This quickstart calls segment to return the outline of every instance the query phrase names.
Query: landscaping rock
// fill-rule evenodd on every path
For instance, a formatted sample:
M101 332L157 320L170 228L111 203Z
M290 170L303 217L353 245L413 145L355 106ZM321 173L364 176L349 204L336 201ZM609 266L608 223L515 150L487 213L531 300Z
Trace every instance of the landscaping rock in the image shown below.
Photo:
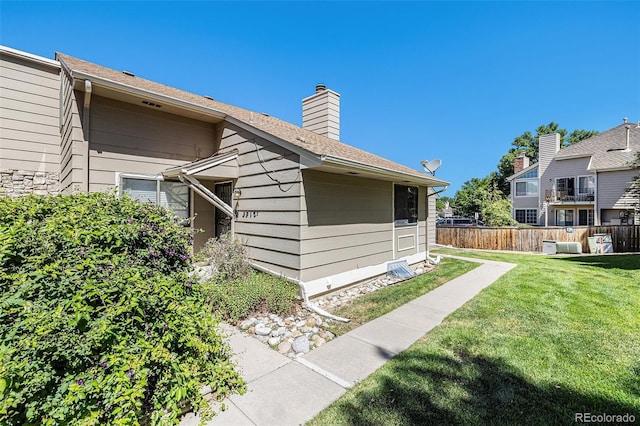
M305 353L309 352L310 348L310 343L308 338L304 335L297 337L294 341L292 345L293 350L297 353Z
M326 341L325 339L321 337L316 335L315 337L317 337L313 340L313 344L314 348L316 348L326 343Z
M274 346L279 344L281 339L279 338L281 337L272 337L268 339L268 343L270 346Z
M291 343L287 341L282 341L278 346L278 352L285 354L291 351L292 347Z
M254 318L250 318L248 319L243 321L239 326L240 329L242 330L246 330L253 326L256 322L257 320Z
M323 345L335 338L335 335L324 328L333 325L335 321L321 316L311 310L301 309L299 311L284 318L274 313L268 312L246 319L237 326L269 346L276 348L281 353L292 359ZM313 300L311 302L330 312L339 306L351 304L355 298L368 294L401 281L401 280L384 276L370 280L347 289L343 289L338 293L329 294ZM424 273L433 269L432 265L421 264L416 267L415 272L419 275L421 268Z
M272 330L270 327L267 327L263 324L258 324L255 328L255 334L259 336L267 336L271 334Z

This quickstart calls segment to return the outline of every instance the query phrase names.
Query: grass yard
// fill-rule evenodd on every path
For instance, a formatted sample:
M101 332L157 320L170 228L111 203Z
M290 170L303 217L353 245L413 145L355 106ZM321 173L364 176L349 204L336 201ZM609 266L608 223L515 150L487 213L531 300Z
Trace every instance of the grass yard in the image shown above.
M315 425L518 424L575 424L575 413L620 415L631 414L640 423L640 255L620 255L565 257L441 250L445 253L518 263L516 267L448 318L438 327L349 391L309 423Z
M471 270L480 265L476 263L449 258L442 261L433 271L404 282L384 288L355 299L352 304L340 307L332 312L336 315L351 319L349 323L336 322L327 329L337 335L346 333L360 326L393 310L402 305Z

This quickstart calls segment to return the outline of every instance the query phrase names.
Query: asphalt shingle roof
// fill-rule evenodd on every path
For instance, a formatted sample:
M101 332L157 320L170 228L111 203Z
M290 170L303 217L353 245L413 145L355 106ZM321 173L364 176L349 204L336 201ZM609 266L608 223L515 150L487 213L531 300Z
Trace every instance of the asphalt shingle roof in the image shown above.
M255 112L210 99L205 97L138 77L133 76L61 53L56 53L56 57L72 74L76 72L104 79L145 91L187 102L223 113L287 142L299 147L318 156L326 155L346 159L360 164L377 167L425 179L435 180L432 176L426 174L341 142L320 135L274 117Z
M629 167L629 165L635 158L635 153L640 150L640 127L635 123L625 123L594 136L562 149L555 155L554 159L559 160L580 157L592 156L592 158L590 170L603 170ZM626 143L626 126L629 126L629 151L625 151Z

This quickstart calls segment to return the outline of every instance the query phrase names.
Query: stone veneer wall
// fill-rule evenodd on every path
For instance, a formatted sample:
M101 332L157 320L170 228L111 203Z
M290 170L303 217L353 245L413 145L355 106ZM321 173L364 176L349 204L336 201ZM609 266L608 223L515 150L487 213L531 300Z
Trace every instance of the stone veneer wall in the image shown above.
M25 196L32 193L38 195L55 195L59 194L60 190L59 173L55 172L43 172L3 169L0 172L1 177L0 188L0 195L15 197Z

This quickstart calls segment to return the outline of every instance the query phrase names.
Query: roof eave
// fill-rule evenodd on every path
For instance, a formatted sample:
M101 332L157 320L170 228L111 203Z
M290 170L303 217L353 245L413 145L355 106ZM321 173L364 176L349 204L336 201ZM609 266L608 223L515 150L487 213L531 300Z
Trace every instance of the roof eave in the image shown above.
M61 65L58 61L26 52L15 49L2 45L0 45L0 53L6 54L6 55L22 59L60 69Z
M438 187L451 185L449 182L426 175L422 177L412 174L385 168L378 166L373 166L336 156L324 155L321 157L323 165L339 167L354 171L373 172L380 175L397 180L433 187Z
M506 178L507 181L510 181L517 178L526 173L538 167L539 162L535 162L537 163L532 164L526 168L525 168L519 172L512 175Z
M135 87L108 79L79 71L70 69L71 77L75 80L89 80L94 85L100 86L120 93L134 95L153 100L179 108L221 119L225 119L228 115L214 109L175 98Z
M597 168L590 168L587 170L594 172L605 172L624 171L633 170L634 168L633 167L625 166L617 166L617 167Z
M579 154L574 154L559 156L555 155L554 160L558 161L574 159L591 157L595 154L593 153L583 153Z
M228 115L225 119L229 123L248 131L261 138L271 142L288 150L300 156L300 163L302 168L315 167L322 164L320 157L316 154L299 146L271 134L232 116Z

